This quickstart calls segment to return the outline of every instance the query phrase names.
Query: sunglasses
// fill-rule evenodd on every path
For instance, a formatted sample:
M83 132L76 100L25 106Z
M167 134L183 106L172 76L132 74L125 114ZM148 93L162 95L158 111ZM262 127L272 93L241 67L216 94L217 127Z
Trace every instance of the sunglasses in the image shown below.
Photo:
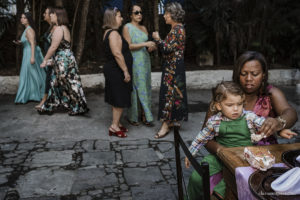
M133 12L134 15L138 15L141 14L142 15L143 14L142 11L137 11Z

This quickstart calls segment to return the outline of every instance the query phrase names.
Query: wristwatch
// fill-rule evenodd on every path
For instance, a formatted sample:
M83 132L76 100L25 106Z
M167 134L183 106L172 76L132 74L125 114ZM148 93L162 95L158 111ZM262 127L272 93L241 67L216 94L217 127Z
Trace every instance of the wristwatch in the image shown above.
M284 129L286 125L286 120L281 117L282 116L278 116L277 119L281 124L281 128Z

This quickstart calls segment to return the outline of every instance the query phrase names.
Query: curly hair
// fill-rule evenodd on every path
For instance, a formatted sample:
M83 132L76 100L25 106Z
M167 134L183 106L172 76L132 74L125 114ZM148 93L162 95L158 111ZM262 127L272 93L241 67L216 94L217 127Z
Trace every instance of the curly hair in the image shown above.
M212 89L212 100L210 106L210 111L215 114L216 112L217 114L216 103L219 103L226 99L228 96L228 94L240 96L243 100L245 99L245 95L241 87L236 83L232 81L222 81L222 82L218 84L215 88Z
M182 7L180 3L176 2L171 2L173 3L169 3L166 5L165 12L166 12L170 13L172 20L174 20L176 22L182 23L184 20L185 12Z

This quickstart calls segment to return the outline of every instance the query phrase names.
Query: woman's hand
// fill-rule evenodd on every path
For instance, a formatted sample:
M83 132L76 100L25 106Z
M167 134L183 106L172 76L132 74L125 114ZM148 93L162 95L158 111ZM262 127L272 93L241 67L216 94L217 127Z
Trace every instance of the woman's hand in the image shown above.
M157 41L158 40L160 39L159 33L156 31L152 33L152 35L153 39Z
M13 40L13 43L17 45L20 45L21 43L21 41L19 40Z
M31 57L30 62L32 65L36 62L35 61L34 57Z
M293 138L293 136L297 136L297 133L294 132L289 129L284 129L280 131L279 135L284 138L289 139Z
M46 62L44 59L43 61L40 65L41 68L45 68L47 63Z
M124 80L127 84L131 79L130 75L127 70L125 71L124 72L124 78L125 76Z
M276 118L272 118L270 117L266 119L263 124L259 131L261 135L262 134L266 135L266 137L268 137L278 131L282 129L282 125Z
M185 167L188 168L190 167L190 162L186 156L185 158Z
M146 41L148 42L145 42L146 47L150 48L155 46L155 42L151 41Z

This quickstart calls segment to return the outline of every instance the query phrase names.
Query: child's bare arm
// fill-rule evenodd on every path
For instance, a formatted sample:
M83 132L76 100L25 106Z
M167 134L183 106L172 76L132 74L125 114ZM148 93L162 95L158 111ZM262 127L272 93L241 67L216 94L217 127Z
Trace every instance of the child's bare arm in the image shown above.
M284 129L280 131L279 135L284 138L289 139L294 138L292 137L297 136L297 133L294 132L289 129Z

